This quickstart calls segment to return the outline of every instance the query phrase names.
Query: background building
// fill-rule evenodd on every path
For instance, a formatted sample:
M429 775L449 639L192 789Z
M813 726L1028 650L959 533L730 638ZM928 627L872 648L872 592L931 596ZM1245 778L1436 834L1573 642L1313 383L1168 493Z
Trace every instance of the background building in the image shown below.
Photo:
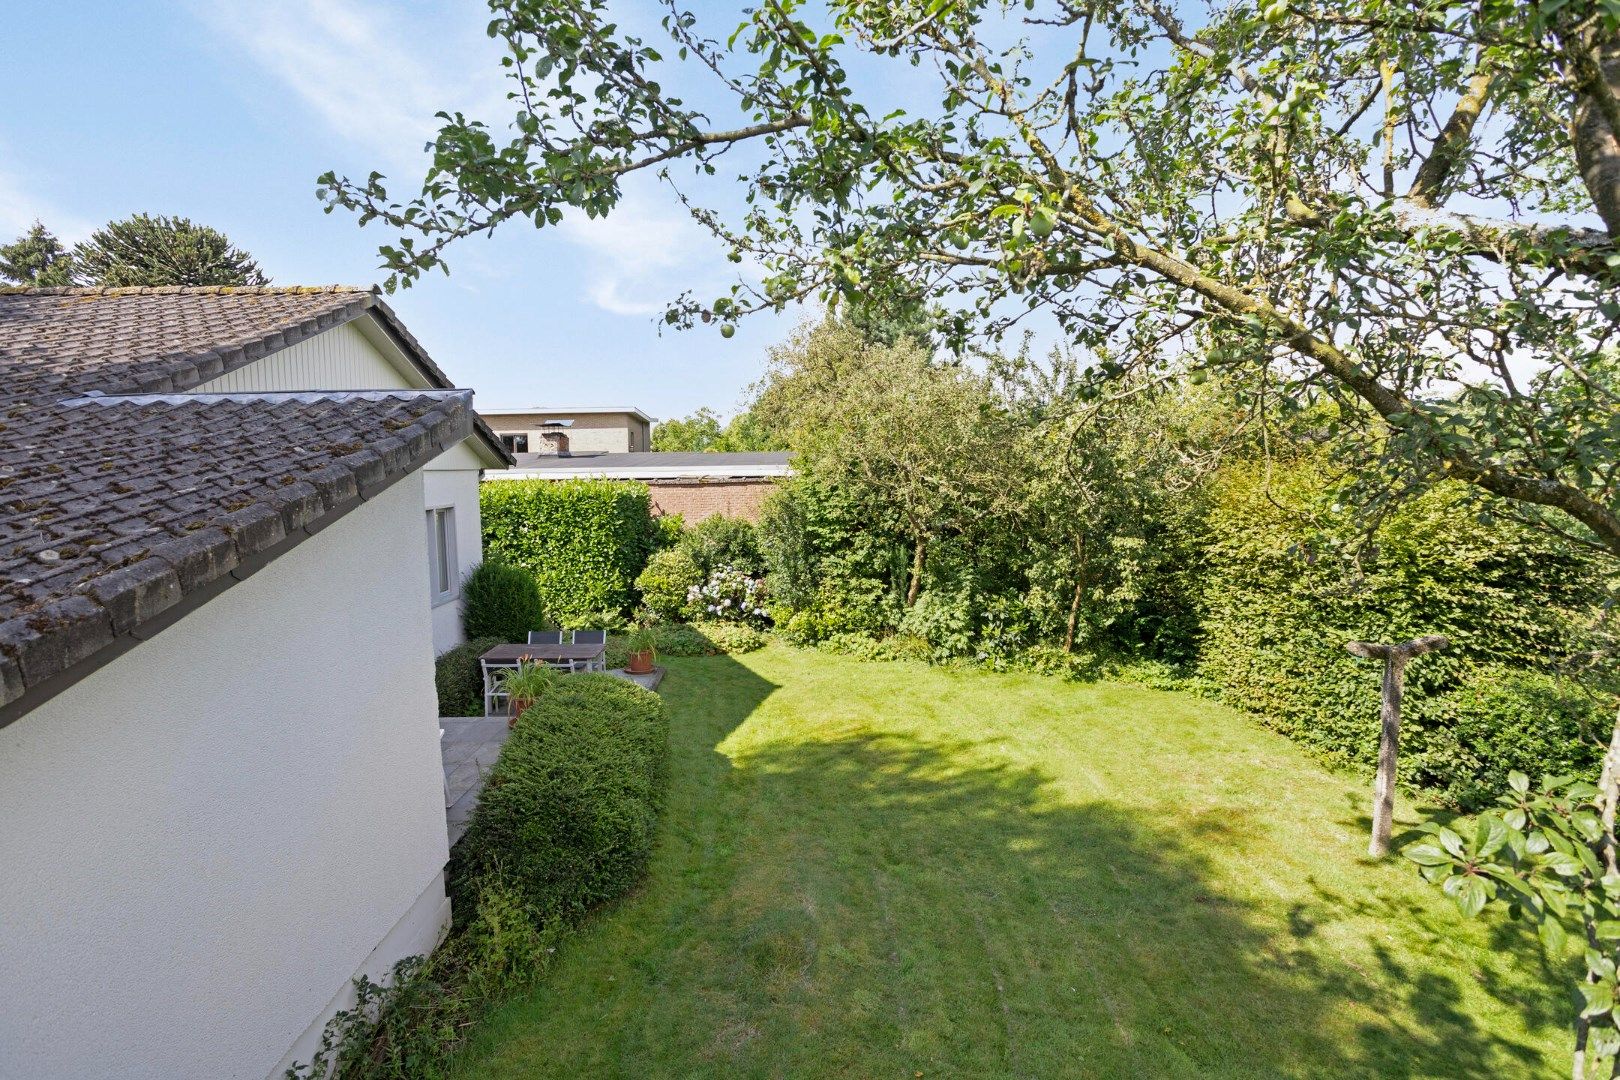
M500 437L512 454L569 454L636 453L650 450L652 417L635 407L619 406L580 406L552 407L535 406L527 408L480 410L480 414Z

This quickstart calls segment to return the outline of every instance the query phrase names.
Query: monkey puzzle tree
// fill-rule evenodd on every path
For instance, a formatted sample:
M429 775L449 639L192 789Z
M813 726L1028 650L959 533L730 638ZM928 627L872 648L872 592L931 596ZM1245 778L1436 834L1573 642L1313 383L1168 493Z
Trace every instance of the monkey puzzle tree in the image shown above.
M107 224L75 247L73 254L74 274L80 284L102 286L238 286L267 284L268 279L251 256L232 245L224 234L188 219L140 214Z
M29 229L10 244L0 245L0 279L16 285L37 287L70 285L72 281L72 258L59 239L37 220Z

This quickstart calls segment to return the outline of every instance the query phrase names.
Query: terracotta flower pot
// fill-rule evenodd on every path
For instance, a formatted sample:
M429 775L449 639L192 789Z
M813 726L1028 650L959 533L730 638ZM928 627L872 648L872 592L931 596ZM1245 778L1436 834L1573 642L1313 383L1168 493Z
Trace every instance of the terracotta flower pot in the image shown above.
M508 723L509 729L514 727L522 713L535 703L532 699L516 697L509 697L508 704Z
M650 674L653 669L653 653L650 649L646 651L628 653L626 669L630 674Z

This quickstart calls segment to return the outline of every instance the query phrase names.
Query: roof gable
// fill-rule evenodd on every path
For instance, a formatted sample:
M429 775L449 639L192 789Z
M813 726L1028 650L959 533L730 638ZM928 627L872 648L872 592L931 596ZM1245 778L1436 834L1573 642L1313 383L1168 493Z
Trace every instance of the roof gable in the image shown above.
M360 290L332 289L0 290L0 612L0 726L9 722L135 642L149 635L474 433L471 393L462 389L216 394L183 393L207 379L370 311L375 299Z

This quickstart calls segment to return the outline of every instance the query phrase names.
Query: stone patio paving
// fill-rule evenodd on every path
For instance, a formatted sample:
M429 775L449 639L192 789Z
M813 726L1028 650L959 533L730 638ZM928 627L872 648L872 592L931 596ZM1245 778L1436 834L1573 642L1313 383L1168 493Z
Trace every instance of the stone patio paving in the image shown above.
M439 723L444 732L441 742L445 780L449 843L452 847L464 833L487 775L497 759L509 731L506 716L490 717L441 717ZM607 673L633 682L645 688L656 690L664 675L663 667L656 667L650 675L632 675L619 668Z

